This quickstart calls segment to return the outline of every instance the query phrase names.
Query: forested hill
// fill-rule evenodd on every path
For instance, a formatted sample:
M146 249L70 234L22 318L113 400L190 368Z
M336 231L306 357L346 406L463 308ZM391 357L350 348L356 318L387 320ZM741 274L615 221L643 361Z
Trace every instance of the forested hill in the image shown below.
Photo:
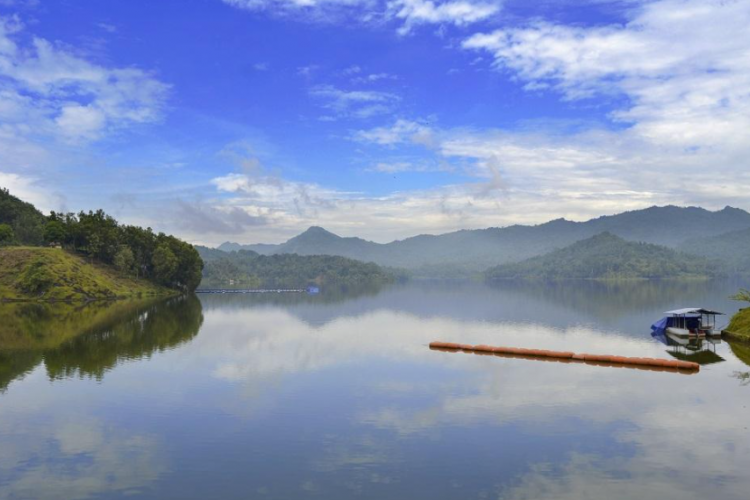
M298 288L313 284L331 284L344 285L379 284L393 282L399 277L395 272L384 269L377 265L337 256L302 256L294 254L284 254L264 256L252 251L242 250L235 252L226 252L199 246L197 248L206 263L203 272L203 286L224 286L231 281L240 286L251 288L269 288L280 287Z
M678 249L684 252L705 257L716 262L729 274L750 275L750 229L734 231L714 237L697 238L687 241L680 245Z
M610 233L602 233L559 250L518 263L502 265L490 269L485 273L488 280L515 279L543 279L547 280L568 279L644 279L667 278L707 278L715 275L719 270L707 260L701 257L687 255L663 246L644 243L629 242Z
M626 240L646 242L676 248L690 241L710 239L729 232L750 229L750 213L730 207L717 211L708 211L700 207L656 207L596 218L585 222L574 222L560 219L535 226L515 226L477 230L465 230L436 236L422 235L385 244L381 244L354 237L341 237L319 227L314 227L280 245L241 245L227 242L218 248L227 250L248 249L267 255L290 253L305 255L337 255L378 264L415 270L428 270L427 274L450 268L466 274L483 271L490 267L506 263L517 262L555 250L604 232L609 232Z
M0 188L0 246L21 246L27 250L23 255L28 265L36 269L35 263L44 261L41 255L36 260L33 255L35 248L56 247L75 256L85 258L84 263L108 267L125 278L148 281L160 286L182 291L193 291L200 282L203 263L198 253L191 245L172 236L135 226L121 224L101 210L66 214L52 212L49 216L42 215L36 208L12 195L5 189ZM54 282L55 276L47 275L45 287L59 289L67 284ZM11 280L14 274L22 273L24 269L2 269L6 280ZM0 262L0 266L8 267L8 262ZM111 290L112 295L120 295L117 291Z

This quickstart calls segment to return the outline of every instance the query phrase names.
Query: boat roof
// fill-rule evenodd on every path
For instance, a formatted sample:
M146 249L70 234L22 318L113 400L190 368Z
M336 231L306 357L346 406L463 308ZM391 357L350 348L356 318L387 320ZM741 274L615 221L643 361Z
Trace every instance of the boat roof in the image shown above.
M684 309L679 309L665 312L664 314L678 316L689 314L698 314L723 315L724 313L712 310L701 308L682 308Z

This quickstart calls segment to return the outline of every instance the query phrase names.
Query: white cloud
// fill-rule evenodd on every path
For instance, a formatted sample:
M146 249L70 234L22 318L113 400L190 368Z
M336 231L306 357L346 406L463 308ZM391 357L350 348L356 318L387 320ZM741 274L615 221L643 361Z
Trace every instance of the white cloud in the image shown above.
M746 34L750 19L750 3L737 0L660 0L645 4L625 26L575 27L540 23L526 27L505 29L473 36L464 42L464 48L490 51L494 55L497 67L511 71L535 89L553 87L571 100L603 94L625 95L631 104L614 112L612 118L632 125L632 133L650 142L686 148L747 147L750 124L750 39Z
M59 128L62 135L66 137L74 139L79 138L95 138L106 123L106 118L104 113L101 109L91 106L82 106L78 104L72 104L62 108L60 114L55 120L55 122Z
M450 0L441 2L428 0L393 0L388 2L388 11L391 16L403 20L403 25L399 30L400 35L409 33L414 26L422 24L452 24L458 26L463 26L484 20L498 13L501 7L500 2L484 1Z
M34 37L29 45L22 45L19 38L24 27L18 18L0 18L0 75L4 79L0 87L0 114L17 134L24 136L49 136L68 141L84 141L96 139L109 131L133 124L151 122L159 118L168 87L144 71L133 68L109 68L91 63L46 40Z

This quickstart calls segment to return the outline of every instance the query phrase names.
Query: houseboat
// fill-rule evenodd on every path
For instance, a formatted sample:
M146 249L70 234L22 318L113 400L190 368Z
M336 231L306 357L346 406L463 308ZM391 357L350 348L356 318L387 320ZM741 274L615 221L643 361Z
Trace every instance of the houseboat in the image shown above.
M679 337L704 336L717 336L721 334L720 330L716 326L716 316L724 314L720 312L702 308L684 308L665 312L665 317L652 325L653 332L663 332L670 336Z

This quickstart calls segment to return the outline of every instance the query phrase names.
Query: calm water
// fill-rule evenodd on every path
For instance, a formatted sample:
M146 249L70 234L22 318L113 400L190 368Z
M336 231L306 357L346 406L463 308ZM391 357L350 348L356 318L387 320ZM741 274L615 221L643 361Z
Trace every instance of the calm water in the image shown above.
M165 302L78 306L0 305L0 499L148 498L153 499L485 499L747 499L750 491L750 348L720 343L697 376L429 351L427 343L437 340L668 358L671 352L688 352L652 340L649 325L666 309L684 306L704 306L732 312L739 306L726 298L738 288L738 283L508 285L492 288L477 284L415 284L379 290L348 290L317 295L205 296Z

